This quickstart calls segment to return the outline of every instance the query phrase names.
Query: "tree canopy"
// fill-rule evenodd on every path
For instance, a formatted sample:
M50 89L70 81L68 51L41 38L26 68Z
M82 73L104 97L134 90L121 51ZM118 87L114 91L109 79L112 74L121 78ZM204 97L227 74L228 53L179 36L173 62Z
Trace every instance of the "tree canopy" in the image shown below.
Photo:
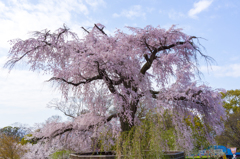
M188 116L191 122L197 114L203 122L213 127L216 132L221 132L222 128L220 119L225 117L221 96L218 89L214 90L210 87L203 84L201 85L195 81L199 72L198 69L198 59L201 57L205 59L207 63L211 62L212 58L202 53L197 36L190 36L183 33L181 28L176 28L174 25L167 30L160 27L153 27L149 25L144 28L128 27L130 33L125 33L119 29L112 35L106 35L103 24L96 24L89 30L82 28L85 33L84 37L79 38L76 33L72 32L65 26L52 33L49 30L37 31L33 33L33 37L26 40L16 39L10 41L12 45L9 55L9 61L4 65L10 69L18 62L22 60L26 61L32 71L39 71L43 73L52 75L52 78L48 80L54 83L57 89L61 90L63 97L68 100L69 94L76 96L81 96L87 104L88 112L79 116L71 122L63 123L50 123L34 134L35 140L54 141L60 144L64 137L64 144L78 151L82 151L89 148L90 137L96 134L96 129L101 130L102 125L107 125L112 132L129 131L135 125L140 122L136 115L140 106L140 103L144 103L146 109L154 110L160 113L167 109L173 114L172 121L178 131L182 133L178 137L178 142L185 146L186 149L192 149L191 133L184 121L184 116ZM113 107L106 107L109 98L113 100ZM212 142L212 136L207 133L206 137ZM101 96L97 92L101 89ZM109 110L114 108L114 112ZM58 136L58 140L53 140ZM186 140L181 140L183 136Z
M228 91L224 93L223 91L222 94L222 99L224 100L223 102L223 106L226 110L228 115L231 113L236 113L234 112L240 111L240 90L238 89L234 90L228 90Z

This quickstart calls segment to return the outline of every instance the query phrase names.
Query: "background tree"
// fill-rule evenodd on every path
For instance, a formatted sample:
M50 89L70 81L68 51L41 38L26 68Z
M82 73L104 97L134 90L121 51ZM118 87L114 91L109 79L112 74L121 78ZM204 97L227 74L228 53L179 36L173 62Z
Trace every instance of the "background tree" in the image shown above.
M102 103L102 107L105 107L106 111L107 111L111 114L115 113L114 112L113 102L108 96L101 92L101 90L99 90L95 92L95 97L92 98L91 101L85 101L83 97L69 97L67 101L56 99L54 99L47 104L48 109L49 108L53 108L59 111L60 111L66 116L70 118L70 120L73 120L79 116L84 114L89 113L89 107L98 107L95 105L101 104L97 102L103 99L107 101L103 102Z
M173 114L172 119L174 125L177 131L184 132L176 139L187 149L193 148L191 133L186 131L186 126L183 116L189 116L192 122L194 117L197 114L204 116L203 121L214 128L216 132L221 132L222 128L220 121L220 116L224 117L224 110L221 104L222 100L218 90L213 90L209 87L205 85L199 85L194 81L196 73L198 75L198 58L203 57L207 62L211 62L211 57L204 55L200 50L197 37L184 34L181 29L176 28L173 26L167 30L157 27L147 26L143 28L126 27L132 32L128 34L116 29L115 35L106 35L103 24L95 24L93 28L89 30L83 28L86 34L82 40L65 26L52 33L48 30L44 30L33 34L35 38L30 38L26 40L15 39L11 41L13 45L10 51L9 59L5 66L11 69L19 61L25 59L30 67L31 71L40 71L51 74L53 77L47 81L55 82L57 88L60 89L65 99L69 99L69 93L75 96L83 96L84 100L88 105L89 112L80 116L71 122L63 123L50 123L34 134L34 140L46 142L50 141L58 146L66 144L77 151L82 151L87 149L90 142L89 137L98 133L104 125L108 125L109 129L116 133L120 131L128 132L138 122L136 114L140 104L142 101L149 110L153 109L160 113L167 109ZM104 95L112 99L115 110L112 115L106 108L107 98L99 98L98 90L101 90ZM207 133L206 137L209 141L213 140L211 135ZM44 155L39 151L34 155ZM155 88L153 83L158 84ZM92 98L96 99L93 104ZM54 137L61 136L56 140ZM34 144L40 148L39 144Z
M224 101L223 102L223 106L226 110L227 115L227 119L225 122L223 121L225 124L225 128L221 135L217 136L216 139L217 143L221 145L224 145L228 147L233 146L231 147L236 147L240 148L240 105L240 90L238 89L234 90L228 90L228 91L224 93L222 91L222 97Z
M26 153L26 149L20 144L19 145L20 139L20 137L13 135L6 135L5 133L1 133L3 134L0 134L0 158L3 159L19 159Z
M62 101L58 99L54 99L47 104L48 109L49 108L53 108L57 110L62 112L65 116L70 117L70 119L74 119L82 114L84 114L88 112L88 110L85 103L80 99L76 97L72 97L67 100L69 101Z
M18 137L21 140L24 136L30 132L31 132L31 128L30 128L25 125L23 125L19 123L14 123L16 124L12 124L16 126L8 126L1 128L0 129L0 134L4 134L8 136Z
M227 146L228 147L236 147L240 148L240 111L236 111L235 113L229 114L229 116L227 120L225 122L225 128L221 135L217 136L216 139L218 144Z
M228 90L228 91L224 93L222 91L222 99L224 100L223 103L223 107L225 108L228 115L231 113L236 113L234 112L240 111L240 90L238 89L234 90Z

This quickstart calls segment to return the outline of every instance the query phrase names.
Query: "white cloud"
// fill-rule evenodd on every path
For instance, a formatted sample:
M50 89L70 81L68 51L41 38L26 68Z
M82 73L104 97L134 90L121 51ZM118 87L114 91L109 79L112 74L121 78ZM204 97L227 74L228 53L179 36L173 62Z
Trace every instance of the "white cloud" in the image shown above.
M0 96L1 98L0 105L11 106L16 106L16 102L17 103L17 107L23 108L27 108L27 110L36 109L42 108L41 105L44 107L46 104L46 98L49 101L56 95L50 87L49 84L43 82L50 78L49 76L44 76L25 70L14 70L9 74L7 69L1 69L0 72L1 72L0 77ZM59 93L57 93L59 97L60 97Z
M1 34L0 41L0 48L9 48L8 40L12 39L19 38L25 39L29 37L27 33L31 31L42 30L46 28L51 29L49 30L54 31L65 23L71 28L72 24L73 25L81 24L73 20L73 14L81 14L77 16L85 15L85 16L89 14L89 10L87 6L83 2L79 0L64 0L60 1L54 0L43 0L38 3L32 4L28 0L20 1L10 0L6 3L0 2L0 36ZM96 2L91 0L87 0L86 4L90 5L90 7L96 7L105 1Z
M93 25L93 20L89 17L90 9L96 9L101 6L105 5L104 0L60 0L62 1L54 0L43 0L35 2L28 0L9 0L6 2L0 0L0 69L0 122L0 127L9 125L15 122L18 122L32 124L37 122L41 122L52 115L57 114L61 114L53 110L47 109L46 104L53 98L60 98L61 96L59 92L53 92L53 88L51 88L49 84L43 82L51 77L50 76L38 74L38 73L28 71L17 67L9 74L7 69L2 68L6 60L6 56L10 47L8 40L19 38L24 39L29 38L28 32L33 31L47 29L54 31L65 23L73 31L77 33L81 33L81 26L87 27ZM72 19L77 16L81 16L83 17L80 22L76 19Z
M3 68L3 64L7 61L7 57L1 57L0 60L0 96L1 98L0 103L1 109L3 105L8 106L16 106L22 108L28 108L28 110L35 109L39 109L43 108L39 105L45 106L48 101L55 97L61 97L60 93L55 91L55 93L48 82L43 82L47 80L52 76L48 75L44 75L26 70L22 69L13 69L9 74L9 70L5 68ZM31 102L26 102L28 101L33 101ZM34 104L31 103L33 102Z
M33 124L38 122L42 122L49 117L55 114L60 114L59 112L46 108L46 104L54 98L61 98L60 92L55 91L54 92L49 83L43 82L51 77L48 75L43 75L25 70L14 69L9 73L8 69L2 68L3 64L6 62L7 58L2 56L0 59L0 118L0 127L6 126L11 124L15 122L26 123L33 125Z
M106 4L104 0L85 0L87 4L96 9L97 8L100 6L102 7L106 7Z
M175 20L185 17L185 15L181 12L176 12L175 10L171 10L168 14L169 18Z
M200 67L200 69L203 73L207 73L214 76L219 77L240 77L240 64L236 63L237 64L233 64L225 66L212 66L208 68L205 66Z
M214 0L200 0L199 2L195 3L194 2L194 6L193 8L189 10L188 15L192 18L197 18L197 14L198 14L203 11L207 9L211 4L213 1Z
M136 17L140 17L145 18L146 13L143 11L141 6L139 5L135 5L133 6L128 10L124 10L119 14L115 13L114 12L113 17L122 17L120 16L126 17L130 19L134 19Z

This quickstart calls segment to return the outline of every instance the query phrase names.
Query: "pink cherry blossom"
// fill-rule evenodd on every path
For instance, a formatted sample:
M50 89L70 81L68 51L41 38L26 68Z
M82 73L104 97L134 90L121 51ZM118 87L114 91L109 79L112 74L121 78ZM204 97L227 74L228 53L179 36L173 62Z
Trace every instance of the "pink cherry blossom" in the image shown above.
M48 81L54 83L57 89L61 91L66 100L69 98L69 94L83 97L86 102L90 112L80 116L70 122L59 123L55 122L49 123L41 127L40 131L36 131L31 138L39 142L35 145L31 145L32 149L29 153L26 158L37 158L46 157L57 149L66 148L72 149L76 151L82 151L89 150L91 146L91 136L96 132L96 128L103 131L106 127L117 135L119 131L128 131L138 120L136 114L140 103L145 103L147 109L157 110L159 113L168 108L173 115L173 121L178 131L182 133L178 138L180 144L187 149L192 149L192 145L191 132L183 121L185 116L190 116L192 119L196 114L201 118L202 122L208 124L219 134L222 130L221 118L225 119L225 113L219 91L203 84L201 85L196 82L198 75L198 58L203 57L208 64L212 59L202 53L197 37L186 35L180 28L176 28L174 25L167 30L160 27L145 26L145 28L127 27L131 33L126 33L117 29L114 35L106 35L103 24L95 24L91 30L83 29L86 35L81 39L73 32L65 26L52 33L48 30L44 30L39 32L34 32L34 37L26 40L17 39L9 41L12 45L9 54L9 61L4 65L10 69L18 62L24 60L30 66L30 70L52 75L52 78ZM108 99L112 99L115 113L111 114L104 106ZM213 143L213 136L209 133L207 137ZM101 89L101 94L106 97L101 98L97 91ZM52 146L44 146L47 143Z

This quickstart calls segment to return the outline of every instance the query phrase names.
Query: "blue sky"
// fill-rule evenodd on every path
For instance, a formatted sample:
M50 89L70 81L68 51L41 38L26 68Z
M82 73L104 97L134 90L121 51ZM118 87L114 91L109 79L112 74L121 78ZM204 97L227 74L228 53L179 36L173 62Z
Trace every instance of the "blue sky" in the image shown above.
M92 27L94 23L101 23L106 26L106 33L113 34L116 28L122 29L126 31L125 26L145 27L146 25L159 26L167 28L176 23L177 27L183 28L185 33L204 38L199 41L205 48L204 53L214 58L216 62L212 64L212 67L207 69L206 65L202 60L200 63L200 69L203 73L202 80L205 83L214 88L235 89L240 89L240 52L239 48L240 24L240 1L236 0L157 0L91 0L38 0L0 0L0 100L0 127L10 125L15 122L32 125L36 123L42 122L52 115L61 115L57 111L46 108L46 104L54 98L61 98L60 93L56 91L48 84L43 82L51 77L28 71L23 63L19 65L10 73L2 66L6 61L10 47L8 40L18 38L25 39L30 37L29 32L38 30L49 29L53 31L62 26L64 23L81 37L81 26L87 28Z

